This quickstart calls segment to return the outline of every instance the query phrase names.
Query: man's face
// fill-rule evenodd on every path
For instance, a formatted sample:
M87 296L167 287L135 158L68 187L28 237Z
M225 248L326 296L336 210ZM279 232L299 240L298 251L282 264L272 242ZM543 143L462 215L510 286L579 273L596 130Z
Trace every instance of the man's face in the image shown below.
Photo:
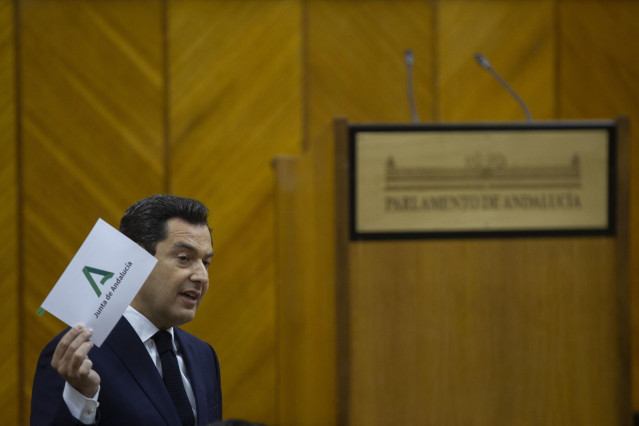
M131 304L137 310L145 316L160 329L165 329L183 324L193 319L202 299L208 288L208 270L213 254L210 232L206 225L193 225L179 218L172 218L167 221L168 234L165 239L157 243L156 255L158 262Z

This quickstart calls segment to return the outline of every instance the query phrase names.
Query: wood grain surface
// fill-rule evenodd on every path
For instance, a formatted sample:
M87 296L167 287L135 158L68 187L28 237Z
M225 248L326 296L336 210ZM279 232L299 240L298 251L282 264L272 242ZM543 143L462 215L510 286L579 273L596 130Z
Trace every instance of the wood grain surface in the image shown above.
M489 425L500 424L536 425L543 424L623 424L629 412L620 410L625 399L628 367L623 361L627 329L619 326L626 317L621 297L628 288L613 282L616 275L615 242L612 238L595 239L484 241L455 241L359 243L350 243L350 407L348 424L357 425L387 424L391 422L433 425L445 423Z
M212 343L222 360L225 415L274 424L291 424L304 409L314 410L311 393L321 394L322 405L337 404L334 364L321 362L311 374L301 374L312 361L313 349L323 358L335 349L335 293L332 236L326 235L333 226L333 117L348 117L350 122L409 123L404 51L413 49L415 98L422 122L438 122L523 120L523 111L495 80L474 62L473 55L479 51L526 101L535 119L629 117L631 131L638 117L639 65L636 59L639 7L635 2L620 0L467 1L381 0L128 0L0 0L0 187L0 220L8 240L0 263L2 288L18 296L3 299L4 339L15 342L18 351L1 357L3 419L21 413L16 423L27 423L34 364L41 347L64 326L50 316L36 317L34 313L99 216L115 226L126 207L143 196L166 191L202 199L210 207L216 255L211 273L211 290L190 330ZM308 329L287 328L278 272L279 220L287 216L275 206L279 192L269 163L277 154L302 155L297 177L316 193L288 195L302 212L312 207L312 220L295 219L297 235L308 225L307 244L326 245L297 255L305 289L288 288L306 298L302 310L285 313L316 322ZM488 315L515 321L504 337L520 349L553 335L540 335L522 342L517 330L545 332L511 307L503 306ZM593 257L601 242L590 241L587 248L550 247L550 254L568 248L569 258L549 259L544 274L558 273L562 263ZM301 338L301 357L294 366L296 377L287 376L282 333ZM638 304L639 265L636 226L629 229L633 307ZM485 296L463 279L458 290L471 303L487 306ZM448 332L470 337L463 320L470 312L459 306ZM475 246L451 242L434 257L477 251ZM631 136L630 163L631 187L638 182L636 136ZM532 306L522 300L523 312L541 308L555 314L569 302L561 299L548 306ZM614 259L603 258L601 265L586 265L592 276L609 273ZM510 254L513 264L525 263L524 252L536 252L538 241ZM633 406L639 411L639 368L633 368ZM571 352L565 348L538 355L551 363ZM486 395L486 413L505 401L504 395ZM503 347L478 349L485 360L500 357ZM510 291L503 276L489 289L497 295ZM478 379L505 380L502 372L476 372ZM451 338L445 341L459 360L463 343ZM631 193L631 224L638 221L637 194ZM601 290L602 316L609 310L612 296ZM566 333L585 319L573 317L559 331ZM329 425L337 410L333 405L320 418ZM569 282L562 297L574 297L577 285ZM493 248L484 254L492 262L504 248ZM633 308L633 335L639 331L639 317ZM479 323L475 326L497 339L496 331ZM378 256L372 246L356 256ZM376 301L361 300L362 307L373 309ZM564 395L552 404L571 404ZM574 401L587 401L590 396L582 392ZM449 302L444 294L434 294L444 305ZM408 256L406 267L422 261ZM639 349L633 349L634 365L639 361ZM515 394L513 401L523 401L526 395ZM575 346L586 349L591 342L584 341ZM594 379L599 372L591 371L584 377ZM506 372L514 361L505 359ZM592 332L603 333L604 323Z
M555 52L557 25L554 10L555 1L544 0L523 2L499 1L469 2L465 1L439 2L437 46L438 56L437 72L440 89L439 118L445 122L474 121L525 120L525 115L519 105L488 71L481 68L474 58L476 53L481 53L487 58L494 69L526 103L534 119L551 119L555 117L555 85L557 56Z
M123 212L136 199L162 191L164 169L162 39L160 1L92 2L70 0L24 2L19 5L20 33L21 104L20 121L22 159L21 163L22 279L22 315L20 319L23 344L21 377L26 420L28 416L32 381L37 358L45 343L63 329L63 324L51 315L36 317L36 311L99 217L116 227Z
M630 160L630 227L627 231L630 239L630 271L632 303L632 361L633 386L632 393L634 410L639 412L639 346L635 337L639 334L639 250L639 208L639 193L636 189L639 185L639 151L636 147L639 142L637 127L639 112L636 101L639 91L639 62L635 59L639 53L639 48L634 41L639 35L639 28L635 23L639 13L639 3L623 1L601 2L596 1L580 2L560 2L559 12L560 32L558 42L559 56L561 60L557 75L558 82L557 93L559 118L590 118L627 116L630 124L630 148L627 155Z
M20 414L20 376L21 354L20 325L19 319L21 293L19 285L19 232L18 203L19 189L17 176L18 156L16 112L15 42L14 4L9 0L0 0L0 189L0 227L3 231L4 241L0 248L0 291L2 295L0 302L0 320L3 325L0 332L0 341L4 342L6 350L0 358L0 412L8 424L19 424Z
M300 152L301 128L301 9L298 1L179 1L168 3L168 32L170 153L169 170L171 191L200 199L211 209L215 256L211 270L211 287L196 319L187 328L211 343L217 350L223 370L224 416L273 424L277 422L276 412L275 299L275 207L271 161L278 153L296 154Z

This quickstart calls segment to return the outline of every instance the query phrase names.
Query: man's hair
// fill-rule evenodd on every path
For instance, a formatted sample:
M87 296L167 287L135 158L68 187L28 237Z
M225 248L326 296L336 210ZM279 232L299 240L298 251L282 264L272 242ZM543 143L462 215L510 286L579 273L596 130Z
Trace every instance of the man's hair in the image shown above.
M119 231L147 250L150 254L155 255L158 243L167 237L168 231L167 221L172 218L179 218L193 225L207 225L208 209L200 202L193 199L164 194L156 194L138 201L131 205L124 214L120 222Z

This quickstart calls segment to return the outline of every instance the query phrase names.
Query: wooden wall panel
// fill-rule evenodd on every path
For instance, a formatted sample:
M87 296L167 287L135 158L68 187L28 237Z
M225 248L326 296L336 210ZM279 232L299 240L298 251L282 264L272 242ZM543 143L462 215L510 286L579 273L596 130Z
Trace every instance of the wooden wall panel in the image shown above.
M2 230L4 242L0 248L0 292L3 296L0 300L0 322L1 326L0 339L9 350L5 350L0 358L0 415L6 424L18 424L20 416L19 379L20 354L19 329L19 313L18 258L19 260L17 203L18 191L17 177L16 108L15 61L14 6L11 0L0 0L0 181L0 226Z
M32 380L37 356L46 343L63 328L63 324L50 315L36 317L35 312L68 263L99 216L116 227L125 208L138 198L163 190L164 168L162 34L160 1L107 1L99 2L72 0L43 1L19 2L21 57L22 105L21 109L23 206L23 309L24 369L22 373L26 419L28 414Z
M430 121L433 115L434 91L432 67L434 63L431 5L427 1L331 1L309 0L306 7L307 45L306 51L308 130L307 140L309 144L316 137L332 138L332 121L335 116L345 116L352 122L410 122L411 118L406 89L406 74L403 56L406 49L413 49L415 58L415 96L419 113L422 121Z
M345 115L352 122L408 122L410 118L405 85L404 49L415 50L415 96L422 121L520 120L524 117L516 104L473 59L474 52L481 51L527 102L535 119L609 117L627 113L635 122L638 65L634 54L638 13L636 2L615 0L466 1L380 0L310 1L102 0L0 0L0 143L6 155L0 156L1 222L7 234L18 219L25 225L21 240L23 301L3 308L3 316L25 311L17 327L23 328L21 382L27 414L34 362L39 350L62 325L49 316L39 319L33 314L99 215L114 225L130 202L154 192L169 191L202 199L211 207L217 256L211 273L212 289L191 329L212 343L221 354L226 415L278 423L277 334L273 192L268 164L273 155L333 143L332 118ZM309 291L319 304L308 311L325 341L323 357L332 351L330 331L334 317L332 248L318 249ZM17 111L22 137L21 187L14 179L17 161L12 105L12 26L18 27L21 109ZM312 222L315 241L330 244L333 215L317 212ZM7 246L0 266L7 269L1 285L12 286L18 279L17 255ZM310 178L332 189L331 159L324 159ZM1 400L8 402L2 418L11 416L13 392L7 380ZM634 305L639 305L639 269L633 267ZM323 212L332 212L332 198L315 194ZM639 369L635 368L635 408L639 410ZM632 227L632 259L637 260L637 229ZM22 217L16 217L15 199L23 200ZM634 314L634 335L639 331L639 315ZM18 6L18 21L13 23L12 6ZM633 185L639 178L635 166L632 171ZM3 357L0 368L15 361ZM639 160L632 149L633 165Z
M526 102L534 119L551 119L555 117L554 91L555 87L555 25L554 0L526 1L489 0L476 2L460 1L438 1L438 76L440 87L439 117L443 122L475 121L524 120L525 116L518 104L494 78L475 61L474 55L479 52L486 57L494 68Z
M215 346L220 358L224 401L224 416L276 424L275 287L275 248L274 195L271 160L278 153L299 153L302 123L301 2L296 0L280 1L179 1L169 2L168 22L170 93L170 182L172 192L201 199L211 209L215 255L211 274L211 287L195 321L186 327Z
M631 201L631 223L630 244L632 293L633 391L633 406L635 411L639 411L639 345L635 337L639 335L639 232L639 193L636 189L639 185L639 151L637 147L639 140L639 106L636 101L639 96L639 47L635 41L639 36L637 21L639 17L639 4L631 1L563 1L559 3L560 16L558 85L559 118L613 118L619 115L628 115L631 123Z

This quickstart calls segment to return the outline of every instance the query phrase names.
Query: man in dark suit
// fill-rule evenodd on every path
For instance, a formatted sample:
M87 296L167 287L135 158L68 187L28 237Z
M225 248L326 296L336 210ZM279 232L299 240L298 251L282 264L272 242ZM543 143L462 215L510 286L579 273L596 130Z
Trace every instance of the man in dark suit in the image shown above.
M211 346L177 327L192 320L208 287L208 269L213 255L211 235L207 222L208 210L199 201L168 195L155 195L136 202L124 213L119 230L159 259L156 266L118 323L100 348L94 347L89 339L93 331L78 325L61 333L44 348L39 359L34 380L31 405L31 425L59 424L156 425L205 424L220 420L222 415L219 363L215 352Z

